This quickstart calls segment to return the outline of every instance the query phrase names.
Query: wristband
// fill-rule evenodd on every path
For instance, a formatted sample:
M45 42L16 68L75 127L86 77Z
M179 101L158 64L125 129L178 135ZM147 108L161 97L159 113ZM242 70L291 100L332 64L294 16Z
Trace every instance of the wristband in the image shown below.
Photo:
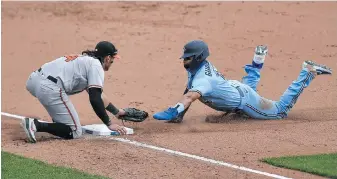
M177 109L178 113L180 113L184 111L185 109L184 104L179 102L180 103L178 103L173 107Z
M119 109L115 107L112 103L108 103L110 104L106 107L106 111L107 110L113 114L114 115L118 114L119 110Z

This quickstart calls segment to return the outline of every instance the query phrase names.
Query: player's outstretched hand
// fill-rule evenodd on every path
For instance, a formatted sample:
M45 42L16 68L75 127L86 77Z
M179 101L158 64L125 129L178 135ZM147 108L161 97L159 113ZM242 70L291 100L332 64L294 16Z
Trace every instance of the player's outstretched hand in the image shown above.
M125 128L117 124L110 124L112 125L108 126L109 129L113 131L117 131L120 135L125 135L127 131L126 130Z
M154 113L156 114L153 115L153 119L154 118L158 120L163 120L170 121L176 119L177 119L178 115L178 112L176 108L173 108L171 107L166 110L161 112Z

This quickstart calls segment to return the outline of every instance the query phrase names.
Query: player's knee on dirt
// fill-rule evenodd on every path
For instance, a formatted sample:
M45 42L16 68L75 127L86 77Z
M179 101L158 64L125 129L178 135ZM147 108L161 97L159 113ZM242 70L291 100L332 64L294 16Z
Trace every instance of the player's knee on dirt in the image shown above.
M73 131L72 135L73 133L73 139L76 139L81 137L82 135L82 127L80 126L76 126L78 127L74 130Z

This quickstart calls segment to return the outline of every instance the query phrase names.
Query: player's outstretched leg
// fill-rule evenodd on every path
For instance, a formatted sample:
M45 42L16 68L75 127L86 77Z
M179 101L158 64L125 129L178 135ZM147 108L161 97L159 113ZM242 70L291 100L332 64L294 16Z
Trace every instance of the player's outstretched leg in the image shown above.
M247 75L242 78L242 83L243 83L249 86L256 91L257 85L259 83L260 79L260 71L262 68L263 67L265 58L267 54L268 50L267 46L261 45L260 45L255 48L255 50L254 57L252 63L252 64L247 65L244 67L247 74Z
M305 61L304 63L303 61L302 69L299 76L298 76L297 80L293 81L293 82L283 94L277 104L282 112L283 113L287 114L297 101L298 98L305 88L308 87L311 82L316 76L317 75L332 74L332 70L326 66L318 64L312 61Z
M273 101L262 97L255 91L251 88L244 88L247 92L245 94L247 99L244 104L243 109L244 113L253 118L258 119L280 119L285 118L290 110L294 105L300 95L303 91L310 83L316 75L330 74L332 73L331 69L323 65L317 64L311 61L304 61L302 69L298 77L288 88L281 97L279 101Z

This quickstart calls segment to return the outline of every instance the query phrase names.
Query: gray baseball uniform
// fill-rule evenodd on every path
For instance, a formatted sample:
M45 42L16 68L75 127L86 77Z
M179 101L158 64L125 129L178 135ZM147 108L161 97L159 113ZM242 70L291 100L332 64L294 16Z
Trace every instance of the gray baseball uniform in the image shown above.
M103 88L104 78L104 71L100 61L89 56L76 55L74 56L64 56L43 65L39 70L35 71L30 75L26 84L26 88L32 95L38 99L48 112L54 122L66 124L72 128L74 132L73 133L74 138L80 137L82 133L79 117L73 105L68 96L81 92L91 87Z

